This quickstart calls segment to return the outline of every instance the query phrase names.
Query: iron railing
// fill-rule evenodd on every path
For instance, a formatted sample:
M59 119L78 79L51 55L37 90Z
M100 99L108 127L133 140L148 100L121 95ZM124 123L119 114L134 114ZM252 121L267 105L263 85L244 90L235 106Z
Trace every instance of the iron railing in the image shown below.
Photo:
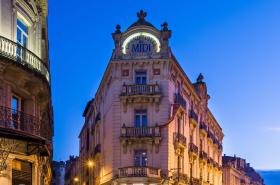
M101 144L97 144L94 149L94 156L100 153L101 153Z
M207 133L207 125L203 122L201 122L200 125L200 129L206 131Z
M207 160L208 158L208 154L206 152L202 151L200 151L200 158L203 159Z
M125 85L124 83L122 91L121 96L125 96L142 95L151 95L160 94L159 85L157 84L141 84Z
M196 112L192 109L191 109L189 113L189 118L192 119L194 119L197 123L198 121L198 116Z
M173 172L172 175L172 180L178 183L179 185L179 182L184 184L188 184L189 183L189 179L190 179L187 174L186 174L179 172Z
M175 93L175 104L179 104L180 105L185 109L186 109L186 103L187 105L186 101L183 96L179 93Z
M1 106L0 107L0 127L3 128L10 129L23 132L34 135L43 137L44 135L41 128L41 123L39 119L39 118L29 114L9 108Z
M45 64L41 59L32 52L26 48L15 42L4 37L0 36L0 55L7 58L11 59L15 62L30 69L39 73L45 77L48 82L50 80L48 67Z
M161 136L160 132L160 128L158 126L150 127L126 127L124 124L122 128L121 135L123 137L159 137Z
M198 154L198 148L195 144L191 142L190 144L189 142L189 151L194 153Z
M174 133L173 135L174 139L174 143L180 143L184 146L186 146L187 139L186 138L183 134L179 133Z
M133 167L129 167L119 168L119 172L118 176L119 178L132 177L156 177L160 178L160 169L152 167L143 167L131 166Z

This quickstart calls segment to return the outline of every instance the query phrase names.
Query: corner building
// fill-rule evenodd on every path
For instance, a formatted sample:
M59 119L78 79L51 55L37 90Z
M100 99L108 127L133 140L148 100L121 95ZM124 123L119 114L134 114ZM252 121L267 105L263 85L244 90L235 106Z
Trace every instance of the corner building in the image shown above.
M0 185L47 185L51 184L52 172L51 173L52 151L53 123L50 83L49 61L48 48L48 30L47 24L48 4L47 0L0 0Z
M162 23L160 31L150 23L146 21L146 12L142 11L137 13L138 20L122 33L119 24L112 35L115 45L112 56L93 101L89 101L84 112L85 122L80 135L80 157L84 163L90 160L95 161L92 169L86 165L80 165L86 173L81 179L81 184L120 184L124 185L163 184L222 185L222 147L223 133L221 128L209 109L207 104L209 99L207 88L202 75L198 77L196 82L192 83L187 76L171 51L169 44L171 33L166 23Z

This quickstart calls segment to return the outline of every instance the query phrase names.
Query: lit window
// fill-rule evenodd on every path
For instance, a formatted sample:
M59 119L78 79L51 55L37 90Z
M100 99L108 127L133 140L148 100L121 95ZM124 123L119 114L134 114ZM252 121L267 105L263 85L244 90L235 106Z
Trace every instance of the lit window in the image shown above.
M146 71L136 71L135 76L135 83L138 84L146 84L147 82L147 75Z
M147 127L148 122L147 117L147 110L136 110L135 113L135 126L138 127Z
M145 150L135 150L134 157L134 165L137 166L147 166L147 159L148 161L147 155L147 151Z
M25 24L19 19L17 19L17 43L21 46L26 48L27 47L28 39L28 26ZM23 49L20 47L18 47L17 50L17 56L21 59L23 59L25 57L24 54Z

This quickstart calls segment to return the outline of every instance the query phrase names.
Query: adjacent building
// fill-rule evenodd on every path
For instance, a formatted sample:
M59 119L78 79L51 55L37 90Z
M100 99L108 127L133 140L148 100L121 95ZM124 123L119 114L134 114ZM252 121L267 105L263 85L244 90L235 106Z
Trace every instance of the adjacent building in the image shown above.
M53 122L51 96L48 45L48 28L47 24L48 6L47 0L0 0L0 185L17 185L21 184L30 185L47 185L51 184L52 170L51 172L52 152Z
M79 157L70 156L69 160L66 161L65 172L65 185L76 185L80 184L80 174L81 176L79 161Z
M65 162L63 161L53 161L52 164L52 185L65 185Z
M147 13L141 10L137 14L138 20L122 32L118 24L115 31L112 35L115 45L112 55L95 96L87 105L84 112L85 122L79 136L80 140L80 169L81 175L78 183L82 185L101 184L163 184L222 185L222 148L223 134L222 129L208 107L209 96L204 78L200 73L196 82L192 83L173 54L169 42L171 32L167 23L163 23L160 30L146 20Z
M235 157L223 155L222 159L223 163L223 169L222 167L223 175L223 185L264 185L264 182L261 176L251 167L249 163L246 163L246 160L239 157L233 156Z

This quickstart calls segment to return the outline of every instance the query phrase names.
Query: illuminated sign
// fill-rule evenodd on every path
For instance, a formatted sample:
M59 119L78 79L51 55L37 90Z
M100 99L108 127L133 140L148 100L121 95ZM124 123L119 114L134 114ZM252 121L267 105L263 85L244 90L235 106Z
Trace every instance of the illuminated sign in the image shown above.
M160 50L160 43L158 39L158 38L151 34L146 32L139 32L131 35L123 42L122 49L123 54L127 55L136 56L144 56L151 55L154 53L158 53Z

